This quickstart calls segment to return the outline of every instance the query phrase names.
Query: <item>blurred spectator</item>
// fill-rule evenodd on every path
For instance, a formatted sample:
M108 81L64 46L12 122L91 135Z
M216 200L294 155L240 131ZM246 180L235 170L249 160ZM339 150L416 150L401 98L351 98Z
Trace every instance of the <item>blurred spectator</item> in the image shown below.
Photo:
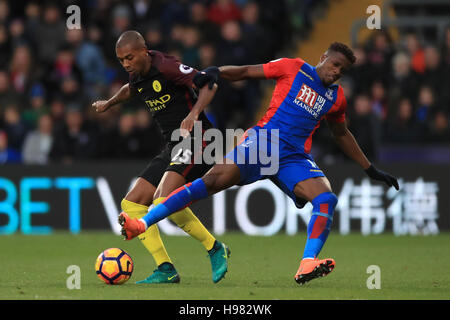
M15 19L10 23L9 30L10 28L11 40L11 44L12 48L14 48L23 44L30 45L31 45L31 42L25 32L25 27L24 22L20 19Z
M230 21L223 24L221 28L221 32L222 38L217 45L217 51L218 55L217 57L219 65L242 65L246 64L250 62L250 58L249 53L245 44L242 38L242 31L239 23L235 21Z
M355 95L355 88L354 90L355 84L353 80L353 79L347 76L343 76L340 81L340 85L342 88L348 105L352 104L354 95Z
M181 50L185 30L185 26L181 24L177 23L175 23L172 27L170 31L170 37L169 50Z
M414 114L413 106L409 98L403 98L398 105L395 116L387 123L385 134L385 140L390 142L405 143L415 143L420 136L419 130Z
M431 123L430 124L429 129L427 137L428 141L432 143L450 143L450 131L448 114L444 110L440 109L434 113Z
M170 31L171 26L176 24L185 25L189 22L189 0L172 0L166 2L162 13L158 18L161 22L161 26L164 28L163 33L168 34Z
M357 141L361 148L368 157L370 159L377 159L377 153L380 140L381 129L380 122L377 117L374 117L373 114L369 97L365 95L359 95L355 97L353 109L354 113L349 122L349 129L354 134Z
M83 80L82 73L80 69L75 60L74 53L68 45L63 45L58 51L57 55L48 72L46 77L47 85L51 92L58 92L64 79L71 78L75 79L78 83Z
M137 110L135 117L136 117L136 130L139 140L140 147L139 158L151 158L159 153L164 145L162 135L159 126L155 123L147 110L143 108Z
M18 151L21 150L23 141L27 132L27 128L25 124L22 120L20 115L19 108L15 105L9 105L4 109L3 120L3 129L6 134L8 138L8 146Z
M8 63L11 55L11 46L8 31L5 25L1 24L0 25L0 67L1 69L5 69L8 67Z
M213 65L216 65L216 51L213 44L209 43L204 43L200 46L199 51L199 60L200 58L199 65L199 69L201 70Z
M221 90L218 90L212 104L212 109L217 117L217 127L224 132L226 127L246 127L246 122L253 118L251 115L250 118L245 117L246 121L244 121L244 111L248 108L252 108L252 104L248 105L245 94L246 87L250 81L242 81L234 82L222 81L218 84ZM230 21L223 24L221 29L222 39L217 46L217 57L216 61L218 65L244 65L250 60L245 45L242 40L242 35L239 23L235 21Z
M444 63L447 68L450 68L450 26L446 28L443 41L441 52L442 54L442 59Z
M132 11L129 6L123 3L119 3L112 9L111 16L112 21L108 21L109 28L105 30L106 34L104 38L104 51L106 57L111 61L116 61L115 50L115 44L120 35L124 32L130 29L131 25Z
M292 28L289 17L290 14L302 14L298 12L290 12L286 1L258 0L258 3L261 10L260 13L260 22L262 26L269 26L271 27L266 29L266 41L270 42L270 52L268 61L274 59L280 51L284 47L289 43L292 37ZM308 14L312 14L312 9ZM315 2L317 3L321 0L317 0Z
M61 98L59 97L55 97L51 100L50 107L50 115L52 119L55 134L56 133L62 132L62 129L64 125L65 111L65 105Z
M190 7L190 23L198 29L202 31L202 40L206 42L213 42L217 40L220 36L219 27L215 24L208 20L207 11L208 10L205 4L199 1L195 1L197 2L192 3Z
M254 60L253 64L268 62L264 60L270 55L270 41L266 41L266 34L265 29L259 22L260 15L259 10L259 6L257 2L252 1L247 3L243 8L242 13L242 24L243 42L246 44L248 53L252 58Z
M61 16L61 13L59 9L55 4L49 3L44 9L42 19L36 27L35 38L39 60L46 64L50 63L54 60L59 49L65 43L65 36L66 26Z
M185 64L194 67L198 67L200 59L198 50L200 37L199 32L195 27L191 26L187 26L184 31L184 34L181 40L182 44L182 57L181 61Z
M144 25L146 23L151 20L152 16L151 11L155 11L154 4L155 1L147 0L136 0L134 1L133 2L133 11L135 20L137 25L140 26Z
M377 116L379 119L383 120L386 118L388 109L387 106L386 95L386 91L383 85L380 81L376 81L372 84L371 89L371 102L372 110L373 114Z
M37 2L33 1L27 1L26 5L25 6L25 32L28 36L29 40L33 42L33 46L35 46L36 33L39 31L38 27L40 24L40 20L41 8Z
M389 84L389 90L390 102L393 104L397 103L400 99L400 97L405 96L410 97L414 102L416 99L419 86L419 78L417 74L413 72L410 66L410 57L406 53L399 51L401 52L396 53L392 60L393 66L392 65L393 76Z
M366 46L367 58L370 64L374 67L372 70L373 73L372 76L373 79L380 79L384 82L388 82L390 77L391 72L391 60L394 52L393 50L391 38L389 36L385 31L379 30L373 34Z
M9 16L10 12L10 8L7 0L1 0L0 3L0 24L6 24L8 23L10 18Z
M8 138L5 132L0 130L0 164L13 163L20 163L21 161L21 155L19 152L12 148L8 147Z
M214 0L212 4L211 4L207 13L208 19L212 22L220 26L230 21L236 21L240 20L241 16L241 12L239 7L235 4L233 0Z
M37 129L28 133L25 139L22 152L23 158L23 162L27 164L44 164L48 163L48 158L52 145L53 141L52 130L52 119L49 114L44 114L39 117Z
M44 113L48 113L48 108L46 105L46 100L44 88L41 84L35 84L32 88L30 94L30 107L32 108L27 108L22 114L22 119L26 122L27 127L32 128L36 128L38 118Z
M66 34L68 43L70 44L74 54L74 58L71 67L75 69L75 61L77 67L81 70L82 77L83 89L89 97L94 98L100 94L103 87L106 83L106 63L99 47L94 43L84 39L84 33L83 29L74 29L72 30L68 30Z
M422 86L420 89L418 99L418 104L416 110L416 118L418 122L423 125L426 125L427 120L428 120L430 115L433 111L435 107L435 98L434 93L432 88L428 86Z
M362 47L358 47L353 50L356 60L354 64L350 70L346 73L345 77L352 79L354 87L355 94L358 94L369 91L369 90L373 75L372 72L372 65L368 63L366 53Z
M411 67L416 73L423 74L425 71L425 58L424 51L418 39L417 35L413 33L408 33L405 38L405 45L410 57Z
M75 77L71 76L67 76L62 79L61 85L59 89L61 93L61 98L64 104L68 105L70 104L81 110L85 106L87 105L87 98L83 94L82 89L79 82Z
M440 92L442 88L443 83L442 83L445 78L441 64L440 54L438 50L435 46L429 45L424 48L425 58L425 71L422 77L422 84L424 84L433 87L431 88L437 92Z
M22 100L19 94L18 94L13 90L12 90L9 78L9 74L6 71L0 70L0 108L7 105L14 104L20 104L21 100Z
M151 24L148 28L144 35L143 35L148 45L149 49L164 52L166 52L167 48L167 45L164 39L160 29L156 24Z
M26 45L20 45L14 49L13 55L10 64L10 74L12 86L14 90L20 93L24 93L29 90L32 81L33 71L33 64L29 47Z
M109 136L109 149L107 153L108 157L120 159L127 158L138 158L141 150L140 142L135 126L135 115L132 113L125 113L120 116L117 129Z
M80 110L74 107L69 107L66 112L64 126L56 133L50 154L51 160L61 161L64 163L69 164L76 160L78 161L91 158L95 156L97 147L96 142L97 137L95 133L84 120L82 113Z

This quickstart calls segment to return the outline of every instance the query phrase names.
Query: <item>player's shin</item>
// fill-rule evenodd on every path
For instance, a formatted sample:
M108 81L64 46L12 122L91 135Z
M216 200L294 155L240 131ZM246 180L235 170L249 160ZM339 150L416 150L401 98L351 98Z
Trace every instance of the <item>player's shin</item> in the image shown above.
M203 198L207 198L208 194L206 187L202 179L196 179L196 180L181 187L172 192L166 199L147 213L141 220L145 223L147 228L153 224L167 217L173 213L178 211L188 206L192 203Z
M140 241L145 247L152 255L154 259L157 266L161 265L162 263L167 262L172 263L172 262L167 252L160 236L159 230L157 225L154 225L145 232L138 236ZM121 209L128 214L130 218L142 218L148 211L148 206L143 205L136 203L123 199L121 203Z
M307 228L307 239L303 256L303 259L308 258L316 258L319 254L323 246L326 241L330 231L335 207L337 203L337 198L332 192L327 192L321 194L312 200L313 208L312 215Z
M187 207L170 215L168 218L184 231L197 240L202 243L206 250L210 250L214 245L215 239L211 234L194 214L190 208ZM165 197L161 197L154 200L153 204L156 205L164 201Z

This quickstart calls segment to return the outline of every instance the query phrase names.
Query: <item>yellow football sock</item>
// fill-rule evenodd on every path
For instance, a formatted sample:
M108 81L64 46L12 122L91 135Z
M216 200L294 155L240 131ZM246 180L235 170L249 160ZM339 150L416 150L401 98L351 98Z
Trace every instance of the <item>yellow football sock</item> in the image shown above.
M160 236L159 230L156 223L148 228L145 232L139 235L138 237L141 242L152 255L154 259L157 266L161 265L162 263L166 262L173 263L168 255L164 245ZM148 207L144 205L139 204L123 199L121 205L122 210L128 214L130 218L142 218L148 211Z
M191 236L201 242L207 251L208 250L212 249L215 241L216 240L194 214L190 208L188 207L174 213L168 217L172 221L179 227ZM161 197L154 200L153 203L155 206L161 202L165 199L165 197Z

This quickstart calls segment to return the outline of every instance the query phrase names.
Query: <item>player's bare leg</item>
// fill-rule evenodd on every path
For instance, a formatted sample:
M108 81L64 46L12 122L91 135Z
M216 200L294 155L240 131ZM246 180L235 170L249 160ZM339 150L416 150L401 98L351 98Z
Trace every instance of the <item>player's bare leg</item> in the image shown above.
M318 177L309 179L299 182L295 187L294 192L296 196L307 200L313 203L313 215L308 226L308 238L303 259L294 278L297 283L303 284L313 279L327 275L335 268L335 261L330 258L319 260L316 255L325 241L328 234L334 208L335 204L335 197L332 193L330 183L326 177ZM310 258L309 250L308 245L314 247L316 254ZM325 238L318 247L313 241L319 241L319 237Z
M228 269L228 258L230 255L230 250L226 245L216 240L201 223L188 207L186 207L168 216L168 218L193 237L200 241L208 252L212 269L212 279L215 284L223 278ZM164 201L165 198L185 183L185 178L177 172L173 171L167 171L164 175L155 193L154 202L155 205ZM132 224L134 222L124 220L123 229L127 235L126 229L128 224ZM228 173L222 172L224 178ZM213 176L217 178L217 174ZM209 180L214 182L214 179ZM213 184L211 188L215 187Z
M152 204L154 195L156 190L155 186L143 178L139 177L136 181L134 185L128 193L126 194L125 199L132 202L147 206L149 206Z
M231 159L226 158L223 163L214 165L202 178L207 190L209 195L211 195L231 187L239 183L240 179L240 172L239 167L230 160Z

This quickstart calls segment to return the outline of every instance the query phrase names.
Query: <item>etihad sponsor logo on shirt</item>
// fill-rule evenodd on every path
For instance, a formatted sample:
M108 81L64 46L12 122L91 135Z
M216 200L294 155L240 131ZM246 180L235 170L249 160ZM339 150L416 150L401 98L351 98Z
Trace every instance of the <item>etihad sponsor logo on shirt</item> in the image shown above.
M315 91L311 88L305 84L303 84L298 94L294 100L295 104L301 107L311 114L316 118L318 118L326 101L325 98L320 95Z
M171 98L172 97L168 94L166 94L156 99L146 100L145 102L148 107L149 107L150 111L157 111L166 108L166 104Z

